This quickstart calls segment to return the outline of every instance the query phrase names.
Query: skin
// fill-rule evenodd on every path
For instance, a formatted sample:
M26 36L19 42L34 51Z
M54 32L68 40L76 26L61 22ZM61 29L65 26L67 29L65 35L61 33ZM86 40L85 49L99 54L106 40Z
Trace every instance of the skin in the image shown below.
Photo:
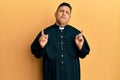
M71 17L71 11L69 7L65 6L61 6L61 8L60 6L56 12L55 11L56 24L59 26L63 27L68 24L69 21ZM81 34L80 32L77 36L76 34L75 41L76 45L81 51L84 41L83 37L82 34L83 36L83 31L81 31ZM48 41L49 35L48 37L48 33L47 36L45 33L44 35L44 30L42 29L41 33L42 33L39 39L40 46L43 48L44 48Z
M55 13L56 20L56 24L62 27L63 27L68 24L69 21L71 17L71 11L69 7L65 6L61 6Z

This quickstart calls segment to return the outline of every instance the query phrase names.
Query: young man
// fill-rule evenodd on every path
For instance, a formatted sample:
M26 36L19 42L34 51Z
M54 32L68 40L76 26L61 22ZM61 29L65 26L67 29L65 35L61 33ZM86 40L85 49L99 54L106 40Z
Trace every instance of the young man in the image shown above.
M69 21L71 16L72 8L70 5L70 4L64 2L59 5L55 13L55 15L56 21L54 25L52 25L45 29L40 32L34 41L31 46L31 50L34 55L38 58L43 56L43 80L80 80L80 68L79 64L80 64L79 60L79 56L80 58L84 58L87 54L89 54L90 49L86 39L85 38L81 32L75 28L69 25L68 24Z

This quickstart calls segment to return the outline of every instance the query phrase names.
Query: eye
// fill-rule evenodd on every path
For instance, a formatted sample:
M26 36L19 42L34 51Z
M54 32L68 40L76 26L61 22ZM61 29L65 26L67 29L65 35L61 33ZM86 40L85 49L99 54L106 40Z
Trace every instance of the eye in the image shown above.
M69 16L70 13L67 11L66 12Z
M64 10L60 10L60 12L64 12Z
M70 15L70 12L68 11L63 10L59 10L59 12L66 13L68 15Z

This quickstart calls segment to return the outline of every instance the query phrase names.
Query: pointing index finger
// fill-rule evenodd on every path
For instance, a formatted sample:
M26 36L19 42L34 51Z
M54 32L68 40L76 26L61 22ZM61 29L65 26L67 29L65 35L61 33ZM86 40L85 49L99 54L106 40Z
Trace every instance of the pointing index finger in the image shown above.
M83 35L83 31L82 29L78 35L81 36Z
M82 33L80 34L83 34L83 30L79 31Z
M42 35L44 35L44 31L42 27L42 32L41 30Z

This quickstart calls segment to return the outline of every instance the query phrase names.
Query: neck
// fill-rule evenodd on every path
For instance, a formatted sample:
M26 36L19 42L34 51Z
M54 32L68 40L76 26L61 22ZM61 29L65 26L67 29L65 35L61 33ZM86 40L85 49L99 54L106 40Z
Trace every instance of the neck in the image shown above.
M63 27L67 25L68 24L59 24L57 21L56 24L57 25L60 27Z

